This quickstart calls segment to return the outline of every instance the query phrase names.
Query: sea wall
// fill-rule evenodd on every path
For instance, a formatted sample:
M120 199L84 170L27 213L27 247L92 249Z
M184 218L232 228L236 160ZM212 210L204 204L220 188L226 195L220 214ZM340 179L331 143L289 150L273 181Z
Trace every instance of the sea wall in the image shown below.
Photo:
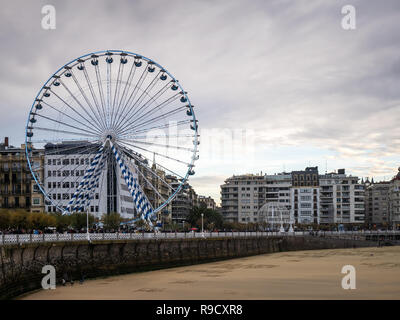
M348 239L330 239L308 236L302 237L269 237L186 239L131 240L83 242L31 243L15 245L0 246L0 299L10 299L26 292L41 288L41 281L44 276L41 272L43 265L52 265L56 268L57 284L65 274L78 281L83 276L90 278L179 266L201 263L253 255L284 251L362 247L378 245L376 241L371 241Z

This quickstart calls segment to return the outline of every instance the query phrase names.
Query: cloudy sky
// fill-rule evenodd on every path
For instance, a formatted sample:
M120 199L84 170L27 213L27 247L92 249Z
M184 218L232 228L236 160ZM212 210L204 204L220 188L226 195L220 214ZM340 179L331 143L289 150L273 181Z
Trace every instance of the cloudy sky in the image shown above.
M298 170L310 165L318 165L322 172L345 168L349 174L373 177L377 180L392 177L400 164L400 89L400 2L396 0L376 1L335 0L223 1L150 1L1 1L0 30L2 72L0 76L0 137L9 136L13 145L23 144L26 119L33 100L42 85L52 73L67 62L83 54L99 50L118 49L135 52L151 58L163 65L181 82L195 106L201 134L200 156L192 183L198 193L213 196L219 202L219 185L232 174L267 172L271 173ZM45 30L41 28L42 5L51 4L56 8L56 30ZM342 6L352 4L356 10L356 30L342 29Z

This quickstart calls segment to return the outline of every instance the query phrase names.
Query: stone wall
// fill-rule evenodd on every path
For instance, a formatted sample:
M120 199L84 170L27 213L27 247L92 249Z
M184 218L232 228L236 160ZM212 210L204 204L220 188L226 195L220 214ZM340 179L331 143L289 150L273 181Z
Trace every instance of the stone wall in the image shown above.
M77 242L42 243L0 246L0 299L9 299L26 292L41 288L41 281L44 276L41 272L43 265L53 265L56 269L58 282L65 273L78 280L84 275L85 279L134 272L201 263L260 254L283 251L359 247L376 246L378 242L348 239L344 240L305 236L303 237L270 237L191 239L134 240L115 241Z

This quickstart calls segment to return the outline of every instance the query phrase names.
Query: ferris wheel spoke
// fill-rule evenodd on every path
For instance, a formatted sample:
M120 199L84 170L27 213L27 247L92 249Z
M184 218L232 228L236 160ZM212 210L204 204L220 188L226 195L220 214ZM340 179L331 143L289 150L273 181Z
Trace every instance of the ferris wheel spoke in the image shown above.
M144 135L140 136L136 135L129 136L123 135L123 136L126 140L135 139L164 139L168 141L171 138L195 138L196 136L196 135L192 134L176 134L170 135L167 134L163 135ZM198 134L197 137L199 137L199 135Z
M168 98L161 103L157 105L157 99L158 99L170 88L169 84L166 84L165 86L153 95L151 97L150 92L146 95L150 97L149 98L133 115L127 119L132 118L134 118L136 121L144 116L150 116L155 110L159 110L174 101L179 95L179 93L176 94L171 97ZM152 102L156 104L151 110L146 113L144 113L151 105Z
M114 116L114 111L116 106L116 102L118 102L120 87L120 85L119 85L123 76L124 65L120 59L120 63L118 69L117 81L116 83L114 95L113 104L113 116L111 120L111 128L112 126L113 128L116 115L116 113Z
M69 151L69 154L67 154L61 157L58 157L56 160L61 162L62 164L62 160L69 158L71 158L71 151L78 148L74 148L70 149L63 149L57 150L53 152L46 152L46 156L52 155L56 155L60 153L60 151L66 152L64 151ZM93 146L79 152L73 153L76 154L82 154L86 156L89 151L93 151L99 148L99 146ZM46 164L45 163L44 165L38 166L34 168L36 172L37 171L44 169L46 166ZM60 167L58 167L56 171L59 171L64 169L67 165L63 165ZM81 164L77 166L82 166L82 164ZM80 159L81 159L81 157L77 157ZM53 171L55 170L50 170Z
M155 172L147 165L146 165L140 157L136 156L135 153L131 152L132 151L126 148L123 148L123 150L129 157L133 157L140 165L140 168L144 168L145 169L156 178L158 179L165 184L168 188L174 192L177 190L173 188L173 187L160 176Z
M100 132L96 132L89 130L83 129L70 124L68 124L62 121L56 120L46 116L40 114L34 113L32 113L32 114L37 116L48 120L62 125L64 126L78 130L82 132L88 133L94 135L98 135L99 133Z
M87 122L89 126L92 126L92 123L85 117L80 113L73 107L57 94L51 89L49 90L61 101L68 107L72 110L83 119Z
M42 127L34 127L35 130L38 130L51 132L64 133L81 136L93 137L98 138L98 135L91 134L87 134L78 132L75 132L63 130L54 129Z
M133 151L133 150L126 146L119 144L120 147L124 147L122 148L129 154L140 162L143 163L143 159L149 163L153 162L150 159L141 153L137 153ZM157 163L157 166L173 175L174 175L180 179L186 180L186 178L181 175L173 170L170 169L166 167L159 163ZM153 164L155 164L154 161Z
M44 104L57 112L78 123L85 127L87 127L87 125L75 118L70 116L64 112L63 112L59 110L53 106L44 101L43 100L43 104Z
M126 118L129 113L131 109L128 108L129 105L131 105L131 100L134 100L144 81L147 76L148 73L147 68L145 68L137 82L128 99L125 104L124 109L125 109L120 115L120 119L116 126L118 128L120 125L120 121L122 121Z
M193 149L185 147L177 146L166 144L162 144L147 142L135 140L121 139L118 140L121 141L127 141L127 142L143 144L152 146L161 147L169 149L169 148L179 150L189 151L192 152L193 150Z
M73 79L80 92L82 96L85 100L87 104L91 110L96 119L97 122L101 130L104 130L105 128L103 124L95 111L87 96L83 90L72 69L70 71Z
M133 126L133 124L140 120L147 118L152 115L157 111L160 111L168 105L172 103L178 98L179 94L177 94L167 99L161 103L153 107L151 110L139 117L133 117L136 115L133 115L130 117L126 119L124 127L123 126L120 130L122 131L126 129ZM131 117L134 121L128 122ZM181 107L184 108L186 107Z
M121 137L124 137L128 135L134 134L147 132L156 129L164 129L173 127L177 127L183 125L192 123L191 122L191 120L180 120L182 121L175 122L171 122L167 124L166 124L155 126L148 128L139 130L127 131L126 133L118 135Z
M37 143L41 144L48 143L61 143L65 141L65 139L61 138L56 138L52 139L51 138L47 139L37 139L39 140L32 139L31 138L30 143L34 144ZM99 140L96 136L96 138L75 139L74 140L74 141L81 142L90 142L99 141ZM138 139L140 138L142 137L138 137Z
M59 80L59 81L67 91L74 100L87 115L93 122L92 121L91 126L95 126L95 128L99 131L101 131L100 123L96 122L98 121L92 117L92 116L82 104L78 99L72 92L66 84L60 79ZM71 74L72 76L72 73ZM90 124L90 121L89 122Z
M134 163L133 166L134 166L136 170L147 183L160 198L165 202L166 200L158 191L153 185L145 176ZM130 163L129 161L128 163Z
M160 72L159 73L155 75L155 76L145 89L144 89L139 97L131 107L131 108L127 114L124 118L126 119L133 118L136 114L142 107L139 107L145 97L150 94L151 91L158 81ZM123 122L119 124L121 126L125 123ZM134 111L138 108L140 109L138 111ZM151 101L151 99L148 100Z
M102 116L101 112L101 108L98 101L97 97L94 90L92 82L88 74L86 67L83 62L82 67L82 69L84 73L85 78L89 88L92 98L96 107L96 109L100 119L102 120L103 127L105 128L106 126L105 118Z
M185 107L187 106L182 106L175 109L169 111L163 114L157 116L153 118L147 120L138 124L135 124L136 120L134 121L128 129L128 130L135 129L148 125L152 123L156 122L161 119L165 120L169 117L174 115L187 108Z
M167 84L163 87L152 96L151 97L150 92L146 92L146 94L149 98L146 102L139 107L132 115L132 113L133 107L132 109L128 114L127 116L123 118L121 122L119 124L119 128L126 126L129 122L130 119L135 119L135 117L138 113L147 109L149 105L153 102L153 103L157 104L156 100L162 96L169 87L169 85ZM154 107L157 108L158 106Z
M133 62L126 82L124 88L120 101L119 100L117 111L118 109L117 115L118 113L118 119L117 117L113 126L116 127L116 122L117 124L119 120L125 109L127 105L125 102L126 99L128 95L129 90L131 87L133 78L134 78L136 70L136 66ZM122 105L122 109L121 107Z
M111 68L112 64L107 62L107 81L106 79L107 87L107 101L106 105L107 115L107 121L110 126L110 124L112 115L111 106L111 99L112 101L111 94L112 88L111 77ZM108 58L112 59L111 57Z
M135 148L151 153L149 154L154 154L179 163L184 164L188 166L190 165L190 163L174 158L157 152L146 149L125 141L120 141L121 144L124 144L134 148Z
M103 88L101 80L101 77L99 69L98 64L95 65L95 70L98 87L99 94L103 112L104 119L107 125L107 117L105 108L105 104L104 97Z

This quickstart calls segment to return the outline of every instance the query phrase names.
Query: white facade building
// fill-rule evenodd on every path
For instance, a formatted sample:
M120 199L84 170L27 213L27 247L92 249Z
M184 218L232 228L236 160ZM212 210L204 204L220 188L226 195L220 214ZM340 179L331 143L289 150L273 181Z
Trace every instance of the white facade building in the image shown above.
M221 186L221 211L225 221L246 223L253 222L259 222L258 213L261 207L268 202L278 202L285 205L290 209L290 194L291 178L290 174L284 173L270 175L254 175L250 174L246 175L234 176L226 180L224 185Z
M84 175L95 157L97 148L93 145L88 146L88 142L75 141L56 144L46 144L45 149L44 172L44 181L43 185L47 194L56 204L46 201L46 206L45 210L48 212L54 212L58 211L57 207L66 209ZM99 176L99 179L92 192L93 198L87 208L91 214L100 217L105 213L116 212L127 218L133 217L135 212L133 200L118 167L116 170L107 170L107 163L110 164L111 162L106 162Z

